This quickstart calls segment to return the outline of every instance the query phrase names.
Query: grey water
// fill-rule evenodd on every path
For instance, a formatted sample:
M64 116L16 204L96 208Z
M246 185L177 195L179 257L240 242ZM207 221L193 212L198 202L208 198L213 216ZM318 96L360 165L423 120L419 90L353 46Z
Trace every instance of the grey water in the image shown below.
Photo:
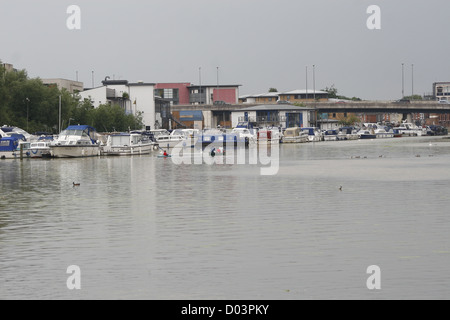
M170 159L160 159L154 154L146 156L39 160L0 160L0 299L147 299L151 300L254 299L288 300L333 299L450 299L450 140L439 137L411 138L326 142L280 146L280 166L277 175L264 176L259 173L261 165L243 164L176 164ZM73 265L80 267L81 290L69 290L67 268ZM367 268L373 265L380 267L381 290L369 290Z

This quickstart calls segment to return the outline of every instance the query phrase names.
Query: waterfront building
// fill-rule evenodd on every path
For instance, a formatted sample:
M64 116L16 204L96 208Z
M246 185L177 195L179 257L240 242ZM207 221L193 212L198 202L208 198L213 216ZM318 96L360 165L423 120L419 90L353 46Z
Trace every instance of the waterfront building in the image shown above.
M450 82L437 82L433 83L433 95L435 99L436 100L440 101L442 100L449 101L450 99Z
M281 128L302 127L310 127L315 118L315 108L301 107L285 104L265 104L231 111L232 115L232 126L236 127L239 122L248 122L252 123L254 127L277 127Z
M155 96L155 84L141 81L134 83L130 83L126 80L106 80L102 82L103 86L83 91L79 93L82 101L88 99L95 108L103 104L116 104L122 107L126 113L136 115L141 114L144 124L147 129L157 129L162 127L168 120L171 116L169 109L168 111L169 103L160 97Z
M279 93L279 100L288 102L292 103L315 102L328 102L328 92L324 91L314 90L305 90L296 90L283 93Z
M191 85L189 88L190 104L204 104L209 105L232 104L238 104L239 100L239 88L241 85Z
M51 86L55 86L60 90L65 89L69 92L72 93L76 93L83 92L84 88L84 86L83 82L75 81L66 79L58 78L54 78L52 79L41 79L44 85Z
M191 85L191 83L156 83L155 86L155 95L160 97L165 100L170 102L171 105L185 105L190 103L190 92L189 88Z

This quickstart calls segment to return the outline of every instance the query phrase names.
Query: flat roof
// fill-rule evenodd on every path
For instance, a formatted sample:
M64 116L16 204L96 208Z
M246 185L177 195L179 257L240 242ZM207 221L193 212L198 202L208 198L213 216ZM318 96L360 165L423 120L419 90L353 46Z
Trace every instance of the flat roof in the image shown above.
M238 87L243 86L239 84L229 85L205 85L207 84L203 85L203 84L201 85L191 85L187 87L190 88L196 88L203 87L201 88L208 87L217 88L217 87L221 88L219 87Z
M266 105L262 105L245 108L236 110L237 111L305 111L314 110L314 108L308 107L302 107L286 104L268 104Z
M327 94L329 93L325 91L315 90L310 89L312 90L300 89L302 90L295 90L283 93L280 93L280 95L297 94Z

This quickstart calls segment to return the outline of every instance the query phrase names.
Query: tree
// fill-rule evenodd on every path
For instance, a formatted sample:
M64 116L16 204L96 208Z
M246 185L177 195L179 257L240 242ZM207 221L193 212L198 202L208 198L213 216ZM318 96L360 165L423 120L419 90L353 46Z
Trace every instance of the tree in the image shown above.
M275 88L270 88L268 92L270 93L274 92L278 92L279 91Z
M60 90L55 86L45 86L39 78L29 79L25 70L11 72L7 72L0 62L0 119L1 125L5 124L22 128L32 133L42 131L57 133L59 125L59 100L61 96L61 120L63 129L71 122L95 127L100 131L109 131L116 130L125 131L129 129L139 129L143 127L142 115L126 115L124 110L119 106L104 105L95 110L89 99L81 101L79 95L71 93L65 89Z
M346 117L340 116L338 119L338 124L342 126L353 126L357 123L361 122L360 118L358 117L354 114L350 114L350 115Z
M332 85L331 87L327 87L324 89L322 90L328 92L328 97L332 99L353 100L351 101L361 101L361 99L357 97L353 97L351 98L344 96L338 95L338 90Z

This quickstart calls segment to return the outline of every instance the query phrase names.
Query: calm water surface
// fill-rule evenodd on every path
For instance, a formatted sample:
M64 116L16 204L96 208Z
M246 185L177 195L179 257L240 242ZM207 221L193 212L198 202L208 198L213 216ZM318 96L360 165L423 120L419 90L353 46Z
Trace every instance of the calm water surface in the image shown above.
M276 176L260 176L259 165L175 165L171 159L159 159L154 156L60 160L0 160L0 299L450 299L450 196L450 140L424 137L365 141L331 142L280 146L280 170ZM367 266L378 265L381 269L382 290L371 291L366 288ZM66 283L70 264L81 267L81 290L68 290ZM80 187L73 187L73 182L81 183Z

